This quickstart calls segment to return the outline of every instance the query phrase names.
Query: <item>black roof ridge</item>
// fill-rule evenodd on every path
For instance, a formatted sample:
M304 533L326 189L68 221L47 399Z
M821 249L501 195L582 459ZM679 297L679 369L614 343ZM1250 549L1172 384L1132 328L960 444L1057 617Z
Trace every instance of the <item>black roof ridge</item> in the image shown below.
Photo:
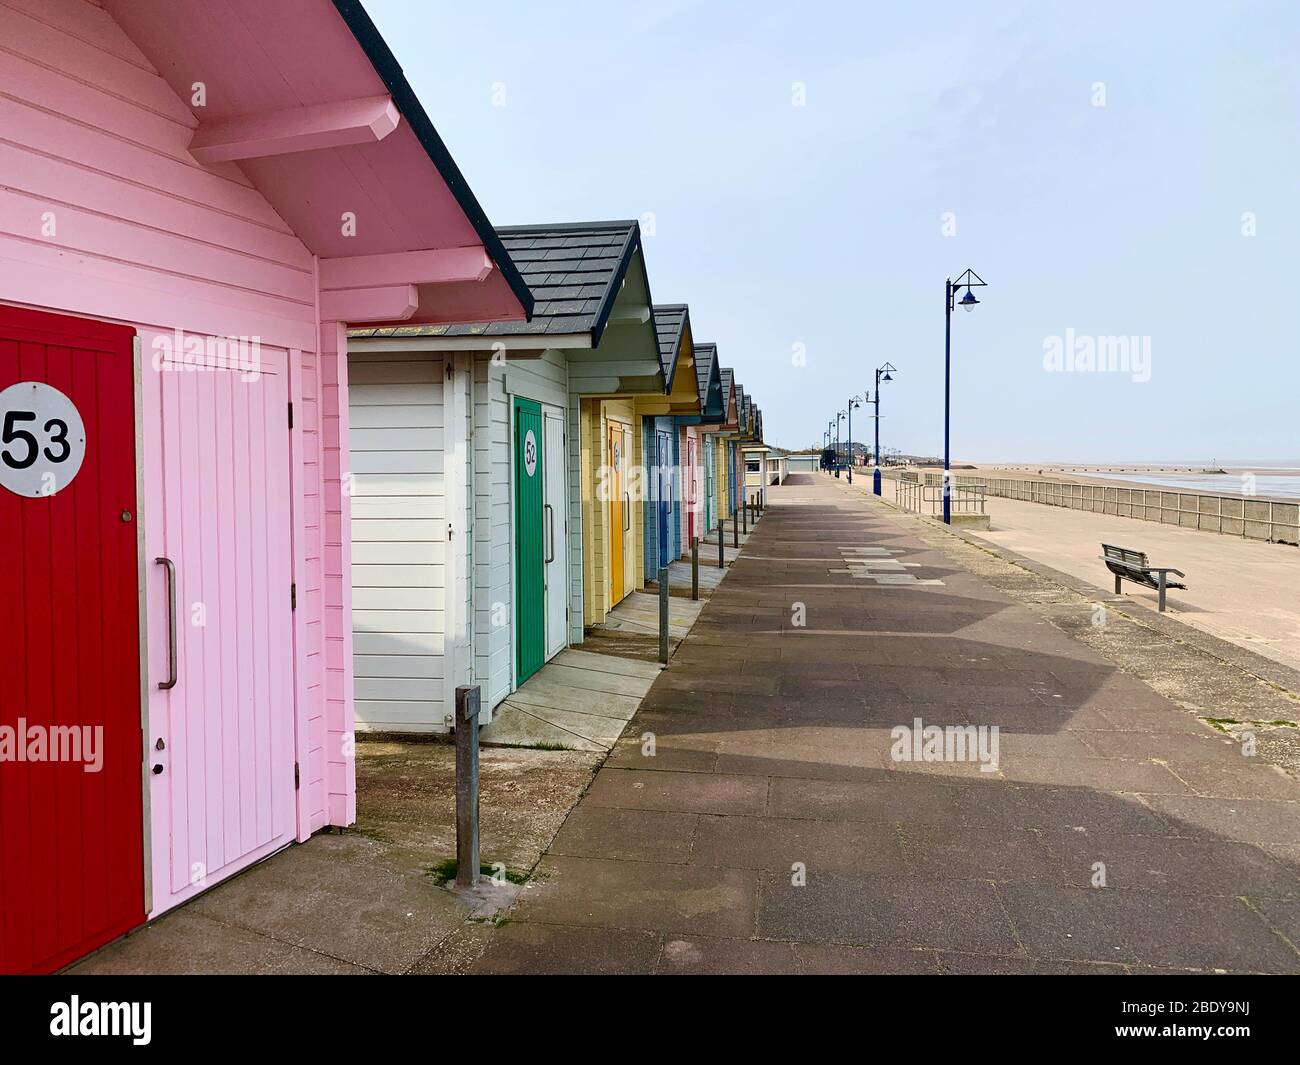
M590 222L547 223L519 224L496 227L498 233L516 234L537 231L573 231L593 229L626 229L640 224L636 219L625 219L623 220L603 220Z

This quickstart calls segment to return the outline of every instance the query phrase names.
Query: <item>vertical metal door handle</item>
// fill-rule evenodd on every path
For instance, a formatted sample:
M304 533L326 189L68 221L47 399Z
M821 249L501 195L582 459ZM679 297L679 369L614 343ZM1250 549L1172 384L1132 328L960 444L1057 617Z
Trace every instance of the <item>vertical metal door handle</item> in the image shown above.
M158 683L159 690L169 690L177 684L177 620L175 566L171 559L164 557L157 557L154 562L165 567L167 575L167 594L169 606L169 639L168 650L169 676L167 681Z
M624 495L624 531L630 530L630 493L625 492Z
M549 544L549 554L544 561L549 564L554 561L555 555L554 516L553 507L549 504L543 504L547 517Z

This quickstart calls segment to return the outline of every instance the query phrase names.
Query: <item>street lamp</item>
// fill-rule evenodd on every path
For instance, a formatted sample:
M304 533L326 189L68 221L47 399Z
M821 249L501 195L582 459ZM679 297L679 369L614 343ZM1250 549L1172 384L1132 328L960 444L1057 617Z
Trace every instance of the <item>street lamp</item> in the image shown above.
M875 446L873 452L874 463L873 478L873 491L876 496L881 495L880 452L880 418L879 411L880 385L884 382L893 381L892 373L899 372L887 361L882 367L878 367L875 371L875 390L874 394L875 412Z
M846 415L846 411L838 411L835 424L836 428L835 457L835 475L838 479L840 475L840 463L841 465L840 453L842 442L840 431L840 427Z
M851 485L853 478L853 462L852 419L852 410L858 407L862 397L858 396L850 397L847 407L848 411L848 423L847 427L848 435L848 481Z
M945 282L945 396L944 441L943 508L943 523L951 524L950 498L951 494L950 453L950 390L951 368L951 312L954 307L954 297L957 289L965 287L966 291L958 303L969 312L980 302L973 294L972 287L987 287L980 277L968 268L955 282L949 277Z

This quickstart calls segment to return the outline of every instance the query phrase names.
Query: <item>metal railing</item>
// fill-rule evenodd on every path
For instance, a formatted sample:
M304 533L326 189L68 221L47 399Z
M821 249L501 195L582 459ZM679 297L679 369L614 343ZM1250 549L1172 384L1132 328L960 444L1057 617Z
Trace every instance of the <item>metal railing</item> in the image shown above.
M1066 481L999 478L981 478L989 495L1197 529L1245 538L1293 545L1300 544L1300 504L1264 498L1183 492L1156 488L1149 489ZM958 485L973 483L973 478L958 475L953 478ZM926 473L927 483L941 484L941 475Z
M920 514L928 511L933 516L941 515L943 510L943 483L933 483L928 480L924 484L899 478L896 483L896 500L901 508ZM950 512L956 514L984 514L986 510L986 494L985 485L981 483L952 483L950 489Z

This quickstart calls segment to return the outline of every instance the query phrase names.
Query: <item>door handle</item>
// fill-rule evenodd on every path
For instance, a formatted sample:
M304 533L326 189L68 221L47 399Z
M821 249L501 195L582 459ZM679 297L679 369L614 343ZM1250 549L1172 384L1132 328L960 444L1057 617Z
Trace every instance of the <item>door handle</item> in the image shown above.
M554 516L553 507L549 504L544 504L544 508L547 514L549 553L545 560L548 564L554 561L555 557Z
M630 531L630 493L624 492L624 520L623 531Z
M157 557L155 563L165 566L167 577L167 594L169 606L169 621L168 630L169 634L168 653L169 672L168 681L158 683L159 690L169 690L177 684L177 620L175 566L173 561L166 557Z

